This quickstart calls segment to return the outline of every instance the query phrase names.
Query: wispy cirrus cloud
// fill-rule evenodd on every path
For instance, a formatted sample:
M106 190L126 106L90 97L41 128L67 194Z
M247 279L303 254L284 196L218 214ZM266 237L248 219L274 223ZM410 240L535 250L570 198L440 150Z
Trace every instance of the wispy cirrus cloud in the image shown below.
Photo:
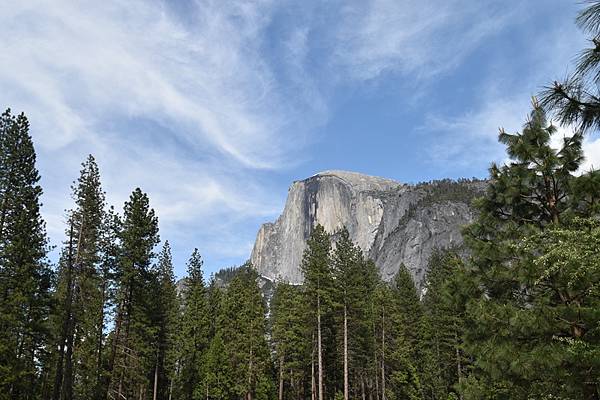
M360 1L350 2L342 7L343 18L336 35L338 42L335 53L338 62L353 79L372 79L386 73L398 73L418 79L425 79L456 68L466 56L483 43L485 39L517 21L520 6L518 2L509 2L500 1L482 2L462 0L436 1L425 2L416 0L401 1L387 0L375 0L367 2Z

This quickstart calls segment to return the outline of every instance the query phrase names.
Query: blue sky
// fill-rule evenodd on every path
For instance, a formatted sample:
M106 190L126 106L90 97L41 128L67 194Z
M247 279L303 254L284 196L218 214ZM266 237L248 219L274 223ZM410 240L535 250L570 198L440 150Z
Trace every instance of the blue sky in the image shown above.
M91 152L98 159L108 200L120 210L132 189L139 186L148 193L160 220L161 238L171 241L178 276L185 272L185 262L194 247L199 247L209 273L248 259L259 224L275 219L282 209L290 182L327 169L344 169L413 182L449 177L485 177L491 160L504 161L503 148L496 143L498 126L517 131L528 113L530 97L554 79L562 79L570 70L570 62L587 42L573 22L580 4L567 0L471 0L247 1L110 1L96 2L4 0L0 7L0 96L3 106L29 115L45 192L43 211L53 245L64 239L64 210L70 208L69 187L78 174L80 162ZM587 166L600 164L600 140L593 134L586 139Z

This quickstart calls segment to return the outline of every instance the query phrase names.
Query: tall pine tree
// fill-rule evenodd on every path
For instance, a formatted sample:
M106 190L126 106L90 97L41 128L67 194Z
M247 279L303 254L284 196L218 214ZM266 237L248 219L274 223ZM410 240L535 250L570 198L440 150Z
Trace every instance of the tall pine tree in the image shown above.
M43 382L47 381L47 376L39 376L46 373L48 368L48 319L50 303L49 293L52 275L46 259L47 243L45 228L40 212L42 190L39 184L40 177L36 167L36 156L29 130L29 123L24 113L14 118L8 109L0 119L0 308L0 358L2 362L0 368L0 398L32 398L41 396Z
M118 282L117 307L114 329L112 333L111 353L108 368L109 377L107 388L109 397L122 398L147 398L151 392L151 385L156 359L156 350L154 346L155 328L152 324L153 297L152 286L153 275L151 269L154 253L154 247L159 243L158 228L158 220L150 206L148 196L138 188L133 191L129 201L125 203L122 227L119 233L121 246L118 268L116 278Z
M194 392L202 381L202 363L204 355L209 345L209 338L210 320L206 287L204 281L202 268L203 262L199 253L198 249L194 249L187 266L188 275L185 281L185 288L183 292L183 312L179 342L180 351L179 364L178 388L179 398L186 400L195 399Z

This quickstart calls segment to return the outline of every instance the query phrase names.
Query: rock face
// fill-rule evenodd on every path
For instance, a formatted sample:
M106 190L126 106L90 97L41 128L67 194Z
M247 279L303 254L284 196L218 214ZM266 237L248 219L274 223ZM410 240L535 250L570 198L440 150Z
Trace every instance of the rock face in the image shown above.
M447 180L415 185L406 185L392 180L344 171L325 171L304 180L295 182L291 185L283 213L275 222L262 225L258 233L251 257L252 262L263 276L272 280L284 280L293 283L302 283L302 275L299 267L306 241L315 225L320 224L335 237L335 232L346 226L354 242L358 244L366 255L375 261L383 279L390 280L396 273L401 262L407 266L419 287L423 283L427 260L435 248L445 248L462 244L460 228L474 219L473 211L469 205L473 197L480 195L486 186L484 181L462 181L456 182Z

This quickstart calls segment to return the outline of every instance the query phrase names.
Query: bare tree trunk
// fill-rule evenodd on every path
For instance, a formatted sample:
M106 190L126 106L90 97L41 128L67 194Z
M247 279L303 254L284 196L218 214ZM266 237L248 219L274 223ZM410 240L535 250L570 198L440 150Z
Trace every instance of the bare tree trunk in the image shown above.
M124 306L122 299L118 307L116 320L115 323L115 331L112 345L110 358L108 367L108 371L105 389L105 398L108 399L109 391L110 389L116 356L118 342L120 338L120 334L123 317L123 308Z
M248 376L248 385L247 400L252 400L252 379L253 359L253 350L251 346L250 351L249 365Z
M315 352L314 337L314 331L313 334L312 342L311 363L311 398L312 400L316 400L316 387L315 368L315 362L314 358Z
M385 400L386 397L385 388L386 379L385 374L385 307L382 307L382 355L381 366L382 388L382 400Z
M365 387L364 376L361 375L361 388L362 400L366 400L366 394Z
M323 400L324 396L323 395L323 371L322 348L322 343L321 320L320 297L321 296L317 295L317 325L318 357L318 396L319 400Z
M73 261L73 223L71 219L69 238L69 245L67 259L67 269L66 274L67 290L64 307L65 307L61 334L59 341L58 355L52 399L55 400L60 400L64 377L63 373L64 355L67 338L69 331L70 322L72 311Z
M97 341L96 355L97 359L96 364L97 371L96 372L96 398L99 398L100 394L100 390L102 382L102 361L103 345L102 341L103 335L103 331L105 320L105 309L104 309L106 301L107 283L106 273L103 273L101 289L101 299L100 308L98 316L98 323L96 339Z
M153 395L153 400L157 400L158 379L158 370L159 364L158 349L157 352L156 363L155 367L154 376Z
M278 398L279 400L283 400L284 388L284 377L283 379L284 373L283 375L284 361L283 356L281 356L279 360L279 393Z
M459 385L462 383L462 367L460 351L458 346L459 342L458 335L456 332L456 326L455 328L455 350L456 354L457 372L457 377ZM459 399L462 400L462 396L463 395L459 394Z
M349 387L348 376L348 342L347 319L347 307L344 303L344 400L349 400L349 390L348 385ZM364 392L364 386L363 389Z

